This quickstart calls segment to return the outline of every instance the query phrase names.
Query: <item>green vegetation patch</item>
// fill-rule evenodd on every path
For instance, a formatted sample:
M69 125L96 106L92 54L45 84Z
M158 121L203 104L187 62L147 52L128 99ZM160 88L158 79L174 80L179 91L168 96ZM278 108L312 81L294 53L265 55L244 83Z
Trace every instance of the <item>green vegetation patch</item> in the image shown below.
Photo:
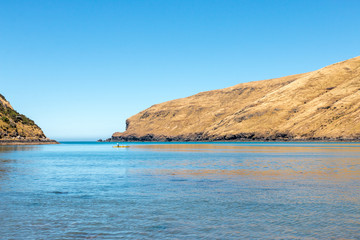
M19 114L17 111L7 107L0 103L0 112L3 115L1 119L5 122L8 123L10 123L10 119L17 123L17 122L21 122L25 125L32 125L30 126L36 125L35 122L24 115L23 114Z
M2 121L9 124L10 123L9 119L5 116L2 116L1 119Z
M4 105L0 102L0 113L6 114L5 113L5 109Z

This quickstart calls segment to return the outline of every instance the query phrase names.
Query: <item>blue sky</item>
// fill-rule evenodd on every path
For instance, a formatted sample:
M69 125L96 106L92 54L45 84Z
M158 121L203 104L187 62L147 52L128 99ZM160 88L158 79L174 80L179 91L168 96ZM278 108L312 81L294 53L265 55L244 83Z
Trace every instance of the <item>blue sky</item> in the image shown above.
M239 83L267 79L315 70L330 64L358 56L360 45L360 1L351 0L343 1L286 1L254 0L244 1L188 0L140 1L134 0L122 1L100 0L9 1L0 0L0 91L11 103L15 109L33 119L44 131L48 137L60 140L93 140L110 137L114 131L124 131L127 118L157 103L191 95L203 91L228 87Z

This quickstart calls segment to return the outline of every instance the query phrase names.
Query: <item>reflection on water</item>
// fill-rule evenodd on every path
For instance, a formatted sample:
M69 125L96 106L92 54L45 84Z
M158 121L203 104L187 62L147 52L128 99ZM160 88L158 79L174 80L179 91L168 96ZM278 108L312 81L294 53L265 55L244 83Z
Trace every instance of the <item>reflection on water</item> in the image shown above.
M11 163L15 160L5 159L0 159L0 182L1 184L1 179L6 177L7 175L11 170ZM1 185L0 183L0 187L1 189Z
M0 145L0 182L1 180L1 179L6 177L13 168L14 165L16 161L15 159L11 159L3 158L2 159L1 154L6 153L21 151L32 151L39 150L39 147L30 145L29 146L19 145L9 145L11 146L5 145ZM0 183L0 189L1 187L1 181Z
M19 151L30 151L39 150L40 148L39 146L33 145L0 145L0 154L4 152Z
M135 145L131 148L137 149L160 152L202 153L209 158L196 158L189 161L185 160L179 161L167 161L161 163L162 168L152 169L145 169L147 173L157 174L184 175L207 175L211 176L224 175L234 176L239 175L247 175L257 177L274 176L287 177L317 177L340 178L360 178L360 144L325 144L314 143L310 144L265 144L260 145L248 144L160 144Z
M280 143L160 144L129 143L130 149L112 149L113 143L64 143L59 145L37 146L0 146L0 239L360 239L360 171L360 144L302 143L298 144Z
M242 143L230 144L209 144L206 143L204 144L140 144L132 145L132 148L136 148L152 150L157 151L180 151L186 152L190 151L203 152L263 152L267 153L276 152L302 152L300 153L309 152L313 153L320 152L355 152L359 153L360 149L360 144L356 143L343 144L339 143L329 143L325 144L317 143L305 144L283 143L268 143L270 144L263 143L251 144L247 143L241 144Z

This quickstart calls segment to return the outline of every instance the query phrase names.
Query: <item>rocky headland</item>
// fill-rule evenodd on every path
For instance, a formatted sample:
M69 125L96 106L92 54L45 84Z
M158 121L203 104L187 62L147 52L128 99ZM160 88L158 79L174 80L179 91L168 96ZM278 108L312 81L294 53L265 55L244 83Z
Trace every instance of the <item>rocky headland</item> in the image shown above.
M157 104L127 119L125 132L117 132L112 135L112 141L360 141L360 56L331 65L315 71L273 79L239 84L228 88L204 92L188 97Z
M40 127L36 125L34 121L28 118L24 115L19 113L15 110L13 108L3 95L0 94L0 145L13 145L36 144L54 144L58 143L54 140L48 139L40 128Z

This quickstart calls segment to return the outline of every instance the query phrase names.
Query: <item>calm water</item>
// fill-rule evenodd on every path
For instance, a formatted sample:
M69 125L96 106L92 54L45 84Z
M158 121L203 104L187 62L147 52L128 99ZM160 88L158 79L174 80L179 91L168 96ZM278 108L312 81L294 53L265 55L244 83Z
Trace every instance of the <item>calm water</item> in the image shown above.
M0 239L360 239L360 144L248 143L204 144L132 144L130 149L114 149L110 143L64 143L59 145L35 146L0 146Z

